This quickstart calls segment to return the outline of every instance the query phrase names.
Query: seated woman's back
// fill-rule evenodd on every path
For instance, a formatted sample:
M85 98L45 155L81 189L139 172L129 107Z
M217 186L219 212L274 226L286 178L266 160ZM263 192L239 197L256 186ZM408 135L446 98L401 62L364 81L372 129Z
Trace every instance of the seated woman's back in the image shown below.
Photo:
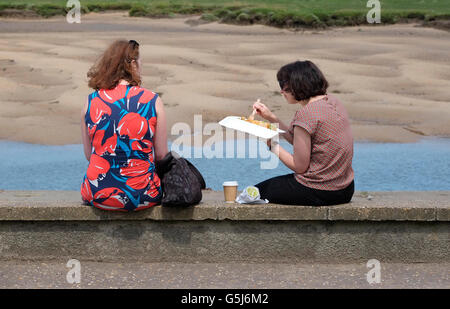
M113 89L98 89L89 95L84 111L84 124L85 130L83 139L86 155L89 159L89 165L81 187L81 193L83 201L96 207L106 210L128 211L144 209L159 204L162 197L162 191L159 178L155 171L155 153L154 140L158 122L157 111L157 104L162 105L157 94L137 85L131 85L128 81L122 80ZM162 147L164 152L167 152L166 147Z

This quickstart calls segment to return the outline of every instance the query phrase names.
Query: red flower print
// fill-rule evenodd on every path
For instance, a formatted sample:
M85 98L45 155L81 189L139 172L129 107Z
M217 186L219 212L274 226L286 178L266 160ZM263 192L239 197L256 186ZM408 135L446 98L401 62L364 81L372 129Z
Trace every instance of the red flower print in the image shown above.
M95 194L94 199L97 200L101 199L104 200L100 203L96 202L93 203L98 205L100 206L103 205L112 207L123 208L126 203L126 201L125 197L121 196L120 194L124 195L125 193L121 190L117 188L112 187L110 188L106 188L99 191Z
M88 134L91 140L92 140L93 136L96 131L97 125L92 126L88 125Z
M106 140L104 144L102 144L103 138L104 138L105 130L98 130L95 134L92 144L94 148L96 153L100 155L105 153L106 152L110 153L110 154L114 153L117 145L117 136L115 135L112 136Z
M141 176L129 178L126 182L126 185L136 190L138 190L146 188L150 180L150 173L147 173Z
M154 159L153 152L149 152L148 154L148 158L150 162L155 162L153 161Z
M127 113L120 121L117 130L121 136L126 135L131 139L142 139L147 132L148 128L148 124L146 119L137 113Z
M82 199L85 201L90 202L92 202L93 198L92 192L90 186L88 179L86 178L82 185L81 190Z
M160 185L160 180L156 173L154 175L153 182L151 179L149 182L149 187L144 193L145 195L149 195L150 196L153 198L155 198L159 193L158 189Z
M92 121L94 124L98 124L104 115L111 115L111 108L106 104L100 99L100 98L96 97L91 101L90 113L90 117Z
M139 87L134 86L130 88L128 94L127 93L127 98L128 100L133 97L139 94L139 93L144 91L143 89Z
M155 116L153 117L152 117L148 120L148 124L151 131L151 137L153 137L153 135L156 129L157 119Z
M144 139L142 141L147 147L148 148L151 150L153 146L153 144L150 140Z
M109 89L109 90L102 89L98 91L100 97L105 101L109 103L112 103L125 97L126 89L127 87L124 85L119 85L113 89Z
M155 95L156 94L148 90L138 87L134 86L136 87L131 87L127 95L127 99L129 100L129 99L142 93L139 99L138 103L142 104L146 104L147 103L153 99Z
M133 141L132 144L132 150L136 150L143 151L144 148L143 148L139 142L140 141Z
M153 181L155 185L155 186L160 187L160 185L161 185L159 176L155 173L154 174Z
M133 141L132 144L132 150L137 150L141 151L145 153L149 153L152 152L152 145L153 145L151 141L144 139L141 141ZM142 146L141 142L145 144L145 147Z
M92 154L90 158L90 162L87 171L87 178L90 180L95 181L97 180L99 175L104 174L105 174L109 171L110 167L110 165L108 161L99 156L95 154Z
M150 163L148 161L137 159L129 159L127 162L128 166L120 168L120 173L122 176L129 177L133 177L140 176L147 173L150 167Z
M153 132L156 128L157 121L157 117L154 116L152 117L148 120L149 126L152 128Z
M156 94L148 90L144 89L144 93L141 96L138 102L142 104L146 104L147 103L153 99L155 95Z

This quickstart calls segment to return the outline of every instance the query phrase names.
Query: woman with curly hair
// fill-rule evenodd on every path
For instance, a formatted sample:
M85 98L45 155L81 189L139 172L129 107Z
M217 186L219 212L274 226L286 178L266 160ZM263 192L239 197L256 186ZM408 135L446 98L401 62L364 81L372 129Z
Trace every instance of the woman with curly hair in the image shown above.
M88 72L89 86L95 90L88 97L81 115L81 129L85 155L89 165L81 186L81 193L82 199L85 203L104 210L121 211L131 211L145 209L161 203L162 193L160 180L155 171L155 161L163 158L168 152L167 141L166 120L162 101L158 94L141 87L141 64L139 56L139 44L135 41L118 40L111 44L99 59Z

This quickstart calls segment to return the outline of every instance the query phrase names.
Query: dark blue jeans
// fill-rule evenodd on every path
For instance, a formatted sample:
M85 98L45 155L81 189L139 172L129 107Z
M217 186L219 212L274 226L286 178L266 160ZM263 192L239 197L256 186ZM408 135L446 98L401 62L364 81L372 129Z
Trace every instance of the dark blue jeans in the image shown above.
M333 205L349 203L354 193L354 181L346 188L341 190L333 191L320 190L307 187L299 183L295 178L293 173L275 177L264 181L255 185L259 190L262 199L268 199L270 203L274 203L292 205L301 205L318 206Z

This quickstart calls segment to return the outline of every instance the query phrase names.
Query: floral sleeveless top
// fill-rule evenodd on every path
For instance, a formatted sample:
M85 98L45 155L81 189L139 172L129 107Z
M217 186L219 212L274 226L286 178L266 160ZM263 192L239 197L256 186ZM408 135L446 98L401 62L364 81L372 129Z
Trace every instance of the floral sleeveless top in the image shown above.
M158 95L144 88L128 85L119 85L115 88L107 90L103 89L94 92L88 96L88 108L85 116L85 120L92 145L92 152L87 172L83 179L81 187L81 195L84 202L88 204L104 210L129 211L144 209L159 204L162 197L162 192L159 178L155 171L153 139L157 120L155 106Z

